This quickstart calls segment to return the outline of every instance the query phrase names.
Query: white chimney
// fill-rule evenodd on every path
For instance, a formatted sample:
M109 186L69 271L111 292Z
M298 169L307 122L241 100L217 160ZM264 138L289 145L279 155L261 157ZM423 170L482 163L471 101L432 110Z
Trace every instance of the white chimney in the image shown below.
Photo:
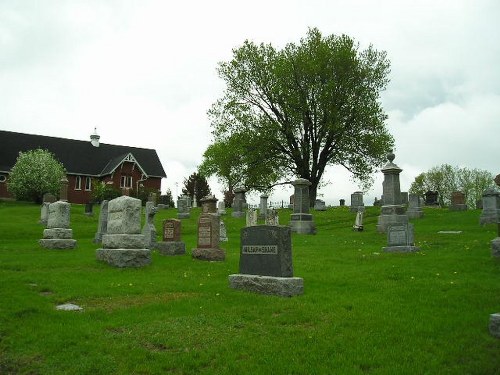
M90 136L91 142L91 144L95 147L99 147L99 142L100 136L97 134L96 129L95 127L94 129L94 133Z

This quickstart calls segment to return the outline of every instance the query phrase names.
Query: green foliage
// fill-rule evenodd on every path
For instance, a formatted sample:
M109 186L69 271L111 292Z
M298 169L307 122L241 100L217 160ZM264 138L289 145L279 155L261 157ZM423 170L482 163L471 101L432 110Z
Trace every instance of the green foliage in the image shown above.
M50 193L58 197L61 184L61 179L66 176L66 171L64 167L49 150L36 149L24 152L20 152L15 164L10 172L7 183L8 190L15 196L17 200L23 200L37 202L41 202L42 198L45 193Z
M92 192L92 198L94 202L99 203L105 200L111 200L118 197L122 194L120 190L112 185L113 184L108 184L103 181L100 181L95 178L92 182L93 189Z
M416 194L423 197L426 191L438 191L441 205L450 205L452 192L459 191L465 194L466 202L469 207L475 207L477 201L481 199L483 191L493 185L493 174L485 170L454 167L448 164L442 164L444 165L432 167L429 171L419 174L410 186L409 193Z
M310 193L311 202L315 201L317 188L327 165L342 165L353 173L354 178L365 185L369 184L375 168L383 163L386 152L393 147L393 139L385 127L386 116L380 102L380 92L384 90L388 81L389 63L385 52L375 51L371 45L363 51L350 37L334 35L323 37L317 29L309 29L307 37L298 44L289 43L283 50L277 50L270 44L257 45L246 40L241 48L233 50L233 60L219 64L218 74L226 82L226 89L223 97L214 103L208 113L211 120L215 141L206 151L202 172L208 174L215 174L230 186L240 177L248 188L255 186L269 188L270 181L276 183L279 179L290 176L305 178L312 182ZM231 157L224 155L225 150L231 153Z
M43 233L38 221L40 206L24 203L0 202L0 223L0 277L2 284L0 291L0 373L7 374L385 374L497 374L500 367L500 341L488 333L489 314L498 312L500 261L491 257L490 240L497 236L495 225L478 226L480 210L456 212L437 208L424 208L424 218L414 221L416 244L422 251L411 254L389 254L381 250L387 243L386 235L377 233L376 226L380 208L367 207L364 216L364 232L352 231L355 215L346 207L329 208L326 212L312 212L319 233L313 236L292 234L294 276L304 278L304 294L290 299L229 289L228 275L238 272L241 228L245 227L245 218L232 218L230 209L224 217L229 241L223 244L226 254L225 262L206 262L193 260L188 251L197 245L197 221L201 210L193 208L191 218L182 220L182 239L189 254L167 258L153 251L151 265L140 269L117 269L95 259L96 244L91 243L97 227L100 206L92 217L84 215L84 205L71 205L71 222L78 248L70 251L41 250L37 242ZM177 218L177 209L159 210L154 220L159 238L163 219ZM56 311L55 305L71 302L83 307L81 312ZM288 224L292 210L279 210L281 224ZM462 230L461 234L438 234L439 230Z
M160 195L159 199L159 203L162 204L163 204L169 207L175 207L175 206L172 193L170 189L167 189L166 194L162 195Z
M190 196L195 198L198 206L200 206L200 200L206 196L211 194L211 190L205 177L198 173L195 172L188 177L189 178L184 179L184 186L182 189L182 193Z

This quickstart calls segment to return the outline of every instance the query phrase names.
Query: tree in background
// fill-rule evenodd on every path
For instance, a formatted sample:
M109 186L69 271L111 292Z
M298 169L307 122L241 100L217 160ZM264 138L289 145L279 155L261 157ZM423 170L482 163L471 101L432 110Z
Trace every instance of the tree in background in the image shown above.
M164 195L160 195L159 199L159 203L163 204L169 207L175 207L175 206L172 193L169 187Z
M451 202L451 196L454 191L460 191L465 194L466 202L469 207L475 207L477 201L481 199L484 190L493 185L493 174L484 170L453 167L447 163L442 165L433 167L429 171L422 173L416 177L414 182L410 186L409 192L423 197L426 191L438 191L441 205L449 205Z
M267 190L283 178L298 177L311 181L310 194L311 205L315 201L318 187L326 167L330 165L342 165L352 173L354 178L366 188L372 183L372 174L385 160L385 155L393 146L393 139L385 127L386 116L380 102L380 92L384 90L388 82L389 64L385 52L378 52L370 46L364 50L359 51L359 45L346 35L323 37L316 28L309 30L306 38L297 45L292 43L277 51L272 45L257 45L246 40L241 48L233 50L233 60L219 64L218 74L226 83L225 95L213 104L209 112L215 141L207 150L205 157L208 163L219 167L206 170L226 179L231 176L242 176L245 185L249 181L259 190ZM237 158L229 158L219 151L228 145L237 146ZM255 173L254 178L247 177L246 173ZM266 174L266 169L273 171Z
M184 186L182 189L182 193L190 196L195 198L198 206L200 205L200 200L206 196L212 194L206 178L202 175L195 172L186 179L184 179Z
M39 149L20 152L15 164L10 172L7 183L8 190L15 196L17 200L26 200L41 203L44 193L50 193L56 196L60 193L61 179L66 176L66 171L62 163L59 162L52 153L47 150Z

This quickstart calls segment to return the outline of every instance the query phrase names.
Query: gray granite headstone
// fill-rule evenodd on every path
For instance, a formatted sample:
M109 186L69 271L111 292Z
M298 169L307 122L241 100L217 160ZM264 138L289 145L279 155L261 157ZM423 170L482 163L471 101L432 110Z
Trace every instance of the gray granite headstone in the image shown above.
M419 251L418 247L414 246L414 238L413 225L409 223L403 224L392 224L388 225L387 232L387 236L388 246L383 248L383 251L388 252L412 252Z
M157 231L154 222L154 217L158 210L152 201L147 201L145 207L145 222L144 226L142 230L142 234L144 235L145 243L145 247L149 249L155 248Z
M178 199L177 202L178 215L176 216L180 219L186 219L190 218L190 210L189 212L190 207L189 203L189 199L190 198L185 195L184 195Z
M262 194L260 197L259 211L258 218L258 219L265 220L267 216L267 205L268 195L266 194Z
M316 234L316 228L312 216L309 212L309 187L312 183L305 179L298 179L291 183L294 187L294 202L293 213L291 216L290 225L292 232L303 234Z
M315 202L314 209L317 211L326 211L326 206L325 201L324 201L320 199L316 199Z
M246 226L248 227L257 225L258 217L257 212L256 210L252 208L248 208L246 212Z
M106 234L107 230L108 210L108 200L104 200L101 202L101 206L99 215L98 228L93 241L95 243L101 243L103 234Z
M496 188L492 187L484 191L482 195L483 208L480 217L480 225L488 224L493 223L498 223L500 220L500 192Z
M74 249L76 245L76 240L72 239L72 229L70 229L70 212L71 206L68 202L60 201L49 204L48 211L47 229L44 230L43 235L43 239L39 240L39 244L43 247L49 249Z
M43 202L41 206L41 215L39 223L45 226L47 226L48 220L49 211L49 207L50 203L48 202Z
M414 194L409 194L408 208L407 209L406 213L409 219L423 218L423 211L420 202L420 198L418 195Z
M364 207L363 198L363 192L358 191L351 194L351 201L350 212L358 212L358 207L362 206L363 207Z
M234 193L235 195L233 199L233 203L232 206L233 210L232 215L234 217L242 217L245 215L244 211L246 208L246 196L245 198L246 189L242 187L238 187L234 189Z
M489 331L491 335L495 337L500 339L500 313L495 313L490 315L489 326Z
M266 225L277 226L279 225L279 215L278 210L274 209L268 209L267 216L265 222Z

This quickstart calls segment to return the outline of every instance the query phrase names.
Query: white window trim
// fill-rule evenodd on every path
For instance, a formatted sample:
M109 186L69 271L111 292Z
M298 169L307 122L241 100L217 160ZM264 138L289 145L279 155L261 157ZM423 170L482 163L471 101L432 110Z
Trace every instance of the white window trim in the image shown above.
M82 180L81 176L76 176L75 181L75 190L81 190Z
M87 176L85 179L85 191L91 191L92 189L92 182L91 178ZM88 184L88 188L87 186Z

